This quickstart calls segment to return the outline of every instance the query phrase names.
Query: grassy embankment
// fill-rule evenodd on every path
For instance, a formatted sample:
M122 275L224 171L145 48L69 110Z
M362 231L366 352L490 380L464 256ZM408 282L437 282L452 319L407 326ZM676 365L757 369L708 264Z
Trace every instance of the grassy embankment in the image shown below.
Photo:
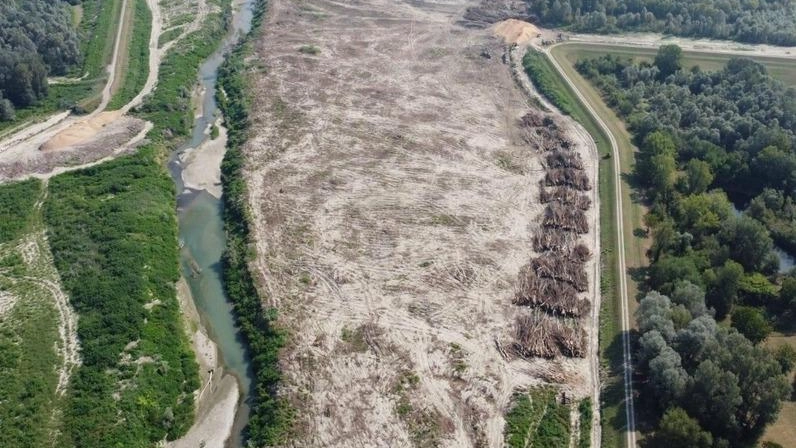
M79 112L86 112L95 109L101 100L101 92L108 76L105 69L112 57L114 44L121 13L122 0L83 0L80 21L78 25L81 45L82 64L73 68L69 76L73 78L83 78L78 80L49 85L47 97L32 107L17 110L15 120L0 123L0 138L4 131L15 129L21 124L44 117L50 114L71 108Z
M134 5L132 19L130 24L131 30L125 38L130 39L124 47L124 51L121 57L121 67L117 81L118 90L114 91L107 110L117 110L129 102L140 92L147 80L149 69L149 42L152 29L152 15L145 0L132 0Z
M197 366L183 330L174 284L179 277L175 194L173 182L164 166L168 153L189 134L192 117L189 92L195 83L199 63L214 51L223 35L225 14L211 14L201 29L178 44L162 63L160 84L144 106L143 116L155 124L150 143L134 154L87 169L61 175L51 179L45 215L55 261L66 289L79 316L78 330L82 346L83 363L74 375L64 408L64 445L84 447L151 446L165 437L171 439L183 434L193 422L193 391L199 386Z
M602 300L600 316L600 350L602 370L608 374L600 380L604 385L601 396L602 445L608 447L624 446L621 433L626 426L622 373L621 310L621 304L617 288L617 280L619 275L616 239L615 186L614 165L611 154L612 150L607 136L564 81L559 76L549 60L543 54L529 50L523 61L523 65L537 88L554 104L581 124L595 140L600 157L598 186L600 199L600 220L601 270L600 287Z
M0 383L0 421L3 429L0 433L0 447L49 446L51 434L61 429L61 416L57 411L62 399L55 394L58 380L57 368L62 363L58 350L58 314L51 294L39 280L53 280L54 272L51 260L34 248L44 246L40 208L35 205L42 194L42 184L36 180L0 185L0 207L3 217L0 227L0 375L2 379ZM9 296L18 299L8 305Z
M227 246L223 259L223 273L226 291L235 306L237 320L248 343L255 379L251 417L246 432L247 439L256 446L272 446L284 441L289 435L293 411L287 402L274 396L281 376L278 366L279 351L284 344L287 336L276 324L276 309L264 309L249 267L254 255L250 242L250 212L248 208L246 188L242 172L244 162L241 148L247 137L249 121L249 90L247 74L253 71L246 61L246 56L252 53L250 41L259 34L266 5L266 0L261 0L257 2L252 31L228 57L220 71L219 84L224 93L217 95L220 108L224 113L228 134L227 152L222 163L222 179L224 191L224 219L227 238Z

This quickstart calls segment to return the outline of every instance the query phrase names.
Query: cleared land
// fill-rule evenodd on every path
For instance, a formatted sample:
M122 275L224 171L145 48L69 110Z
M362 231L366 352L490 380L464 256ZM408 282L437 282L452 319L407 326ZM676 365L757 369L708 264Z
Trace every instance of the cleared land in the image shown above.
M503 356L496 343L509 346L517 316L527 311L511 304L519 273L533 255L531 237L540 224L539 182L544 174L539 158L524 142L519 119L530 109L502 58L506 47L487 30L467 30L455 24L473 2L402 2L372 0L349 5L322 0L311 5L274 0L251 66L263 70L253 77L252 136L244 148L257 254L256 271L265 300L280 310L280 322L292 334L281 360L285 381L280 391L297 408L296 446L503 446L504 415L516 389L546 383L560 385L569 397L592 396L594 375L588 358L522 359ZM595 155L587 145L576 146L593 174ZM589 269L589 299L594 296L595 270ZM595 328L589 327L590 340L596 337Z

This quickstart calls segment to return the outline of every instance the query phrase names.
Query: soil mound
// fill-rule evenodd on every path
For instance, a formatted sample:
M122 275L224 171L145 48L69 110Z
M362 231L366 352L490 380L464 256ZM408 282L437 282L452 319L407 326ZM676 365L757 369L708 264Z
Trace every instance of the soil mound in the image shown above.
M510 19L497 23L496 23L493 29L495 35L502 38L508 44L523 44L527 43L532 39L536 37L539 31L535 26L525 21L514 19Z

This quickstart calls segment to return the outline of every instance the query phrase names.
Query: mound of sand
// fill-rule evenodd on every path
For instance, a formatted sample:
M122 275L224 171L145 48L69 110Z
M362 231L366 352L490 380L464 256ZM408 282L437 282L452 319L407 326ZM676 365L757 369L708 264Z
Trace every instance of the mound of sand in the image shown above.
M536 37L539 31L535 26L527 22L515 19L509 19L496 23L493 29L495 35L502 38L508 44L524 44Z
M53 151L65 148L87 141L93 137L106 126L116 120L122 115L121 111L109 111L100 113L90 118L75 123L58 133L40 147L40 151Z

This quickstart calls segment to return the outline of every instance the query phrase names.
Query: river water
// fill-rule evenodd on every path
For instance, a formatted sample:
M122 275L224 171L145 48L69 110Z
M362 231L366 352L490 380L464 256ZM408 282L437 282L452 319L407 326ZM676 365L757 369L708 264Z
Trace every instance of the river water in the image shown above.
M177 200L180 241L182 245L181 256L182 272L189 285L202 322L212 340L217 344L221 362L226 372L236 376L241 394L231 436L227 443L229 447L242 447L242 431L248 420L252 373L246 347L236 323L232 305L225 293L222 280L221 259L225 246L225 237L222 217L223 205L220 199L203 190L186 189L183 179L183 165L179 158L184 152L197 149L210 138L208 130L220 115L215 99L215 93L218 70L226 55L238 40L250 30L253 16L254 0L235 1L233 15L227 35L218 49L200 67L199 74L202 115L196 118L191 139L173 155L170 168L178 193ZM220 171L220 163L211 170Z

